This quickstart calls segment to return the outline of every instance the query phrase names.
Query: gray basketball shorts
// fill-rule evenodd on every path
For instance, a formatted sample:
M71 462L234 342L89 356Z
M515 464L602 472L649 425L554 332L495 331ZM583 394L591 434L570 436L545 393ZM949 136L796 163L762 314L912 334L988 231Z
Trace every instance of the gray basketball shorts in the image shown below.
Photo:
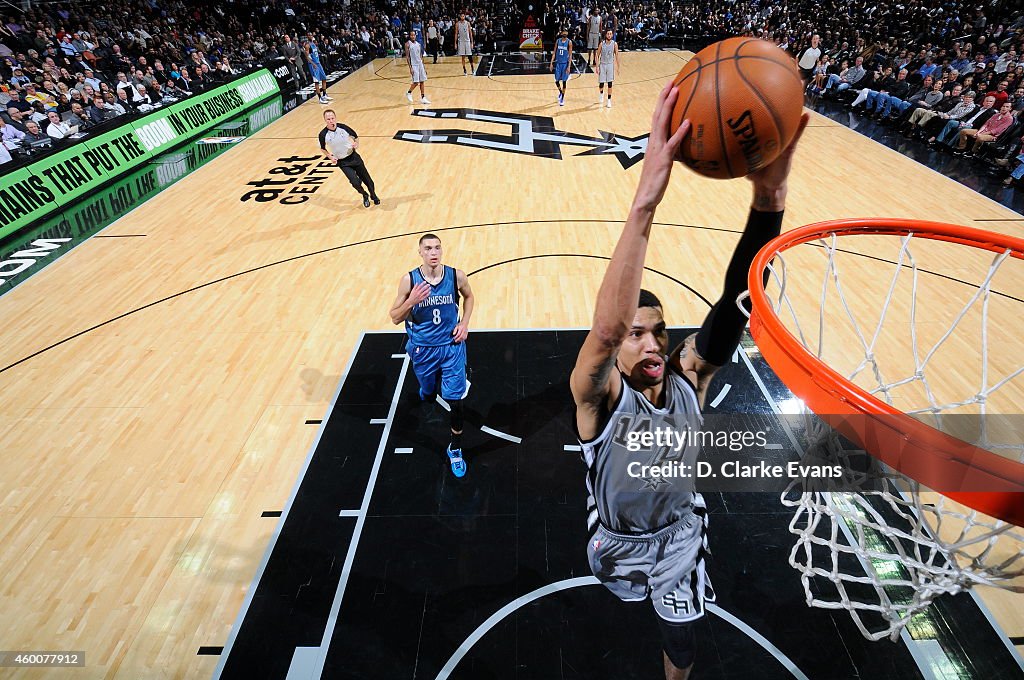
M594 575L622 601L639 601L650 599L657 614L666 621L680 623L697 620L704 615L706 602L714 602L715 595L705 569L707 515L702 499L696 494L694 510L672 524L654 533L639 535L619 534L599 525L588 545L588 557Z

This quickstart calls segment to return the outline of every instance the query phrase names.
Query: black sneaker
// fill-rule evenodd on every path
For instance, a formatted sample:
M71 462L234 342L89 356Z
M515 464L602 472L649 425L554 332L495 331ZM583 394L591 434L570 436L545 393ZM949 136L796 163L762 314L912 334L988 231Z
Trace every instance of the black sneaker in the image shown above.
M380 198L375 195L371 195L371 199L374 205L380 205Z
M367 194L363 194L363 203L364 207L368 208L370 205L370 199L368 195Z

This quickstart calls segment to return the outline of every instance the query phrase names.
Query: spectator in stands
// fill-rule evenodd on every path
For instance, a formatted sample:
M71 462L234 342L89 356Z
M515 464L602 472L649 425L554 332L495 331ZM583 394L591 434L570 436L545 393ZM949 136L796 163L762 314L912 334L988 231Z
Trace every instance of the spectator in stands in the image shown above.
M935 80L931 85L931 89L926 92L923 96L917 96L917 93L909 99L909 106L901 112L898 119L898 123L902 125L906 124L915 111L919 109L930 110L939 104L945 97L942 89L943 83L941 80Z
M95 91L100 89L101 80L95 77L94 71L90 68L86 68L84 71L84 79L86 83L92 86Z
M828 77L824 91L825 96L829 96L830 92L834 88L837 93L842 92L855 85L862 80L865 75L865 70L863 66L863 57L857 56L855 59L854 65L844 70L839 74L833 74Z
M882 108L880 116L882 120L886 120L890 115L893 119L897 118L914 104L924 98L931 89L933 84L931 76L927 76L923 81L920 86L908 96L901 97L891 94Z
M117 105L127 113L134 113L136 109L130 97L127 89L117 89L116 101Z
M72 126L76 126L81 131L86 129L91 126L91 122L88 120L88 116L83 107L80 103L75 102L71 104L71 112L66 121L65 122Z
M45 124L47 120L47 113L42 102L37 100L33 102L31 111L26 114L26 119L34 121L41 126Z
M43 134L38 123L34 121L28 121L25 125L26 129L24 139L24 143L29 145L40 142L46 141L49 139L47 135Z
M118 99L112 91L108 91L103 94L103 100L109 110L111 110L118 116L124 115L128 110L119 104Z
M151 106L153 102L149 96L148 91L144 84L139 84L134 89L132 101L136 106L138 108L144 106Z
M885 83L885 89L880 88L876 93L873 108L869 102L866 107L870 115L886 117L891 109L890 99L894 97L896 101L901 101L910 94L911 86L907 79L909 72L907 69L901 69L898 73L896 80ZM870 92L868 97L870 100Z
M1019 187L1021 181L1024 176L1024 151L1016 156L1017 165L1010 174L1003 182L1004 186L1010 186ZM1021 144L1024 145L1024 137L1021 137Z
M92 104L88 109L88 115L92 124L97 125L114 118L117 114L106 105L101 95L96 94L92 100Z
M928 139L929 146L937 141L938 135L949 121L961 121L974 115L980 108L975 99L974 90L968 90L960 101L953 106L948 112L936 114L930 121L922 124L923 132L931 135Z
M973 156L983 144L994 141L1015 122L1009 102L1004 102L1000 108L998 113L989 117L980 128L973 129L967 128L960 130L955 155ZM969 139L973 139L970 149L966 148ZM993 98L987 96L986 101Z
M998 108L1009 99L1009 94L1007 90L1009 82L1005 80L1000 80L994 90L988 92L986 96L991 96L995 98L995 106Z
M850 105L851 109L861 105L867 108L874 108L877 97L881 94L887 94L889 89L896 81L896 77L893 76L893 68L889 66L875 70L871 76L871 82L869 87L863 87Z
M116 43L110 46L109 52L102 63L107 71L130 73L133 70L131 61L126 55L122 53L120 45Z
M0 118L0 146L4 146L7 148L13 148L21 143L25 135L24 131L12 125L8 125L1 115Z
M7 110L9 124L22 132L26 132L25 123L28 119L26 114L20 110L10 106Z
M819 59L813 70L810 82L808 86L809 91L813 94L822 94L826 81L829 75L828 71L832 64L831 59L827 54Z
M123 71L119 71L117 74L117 81L115 84L115 88L119 91L123 89L127 90L131 90L132 86L128 79L127 74Z
M48 113L49 124L46 129L46 134L50 137L56 140L60 140L78 132L78 128L62 121L60 115L52 111Z
M978 129L996 112L993 108L994 98L986 95L980 107L961 119L950 119L945 125L942 130L933 140L929 140L930 145L933 141L941 146L940 147L952 144L959 132L964 129Z
M940 66L933 63L933 57L927 54L924 58L924 62L916 72L919 74L922 80L928 77L932 77L933 81L941 75L942 70Z
M905 133L909 136L915 132L915 128L923 128L931 121L937 117L943 120L948 120L948 113L964 102L965 98L962 94L962 86L958 84L952 88L949 96L942 99L938 104L929 108L925 107L919 108L912 112L905 127ZM971 97L971 103L973 107L973 91Z
M1018 87L1015 91L1011 98L1012 107L1015 113L1020 113L1024 108L1024 87Z
M22 112L26 112L30 111L32 107L30 103L21 99L21 91L17 89L12 89L7 93L10 98L6 105L8 109L14 108Z
M54 98L38 91L35 83L30 83L25 86L24 101L34 108L37 101L41 103L45 109L56 109L57 103Z

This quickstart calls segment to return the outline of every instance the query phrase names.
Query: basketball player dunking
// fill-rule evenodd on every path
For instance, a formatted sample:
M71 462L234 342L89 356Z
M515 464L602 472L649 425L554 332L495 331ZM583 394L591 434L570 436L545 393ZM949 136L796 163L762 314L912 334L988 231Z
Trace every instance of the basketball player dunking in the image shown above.
M557 100L560 106L564 106L564 100L565 94L572 56L572 44L568 37L568 30L562 29L555 43L551 61L549 65L549 70L554 70L554 77L558 94Z
M465 13L460 13L459 20L455 25L455 32L457 53L460 57L461 62L464 75L470 75L474 67L472 55L473 53L473 30L470 23L467 19ZM466 65L467 57L469 61L469 72L467 72Z
M364 207L369 207L371 199L375 205L380 205L380 200L376 194L374 182L357 150L359 146L358 136L354 130L346 125L337 123L335 111L328 109L324 111L325 126L319 134L320 147L327 155L328 159L337 164L353 187L362 197Z
M612 89L615 73L620 67L618 46L617 42L613 40L613 33L610 29L605 34L605 39L601 42L598 50L599 106L604 102L604 88L606 84L608 89L607 100L607 108L612 108Z
M702 497L680 479L645 480L628 475L628 465L638 457L627 449L621 426L641 414L638 423L665 413L684 419L699 419L710 379L737 349L747 319L736 306L737 296L746 289L746 275L755 253L780 232L793 152L808 119L805 113L793 143L771 164L749 176L753 186L753 200L746 226L727 269L723 294L706 317L700 330L667 355L667 332L661 304L651 292L641 290L641 280L655 210L663 198L679 147L690 128L688 120L670 135L670 118L679 91L668 84L659 95L640 179L631 210L599 290L593 324L580 351L570 381L576 406L575 423L588 471L588 554L593 572L616 596L627 601L651 599L663 637L665 677L669 680L686 680L695 656L695 622L704 615L704 602L714 598L705 570L707 514Z
M420 237L418 251L424 263L401 277L396 298L389 312L392 322L397 325L404 321L408 337L406 348L419 384L419 397L424 401L433 400L437 392L449 404L451 439L447 452L453 475L463 477L466 472L466 464L462 456L463 400L467 390L466 369L466 344L469 322L474 306L474 298L467 276L463 271L442 265L442 246L439 238L432 233ZM464 314L459 321L459 301L461 295Z

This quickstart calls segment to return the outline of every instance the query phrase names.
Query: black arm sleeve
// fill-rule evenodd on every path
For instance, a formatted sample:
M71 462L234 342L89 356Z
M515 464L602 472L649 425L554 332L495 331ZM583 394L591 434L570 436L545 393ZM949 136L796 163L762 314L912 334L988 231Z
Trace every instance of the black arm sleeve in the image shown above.
M350 137L351 137L357 140L358 136L354 130L348 126L344 124L339 123L339 127L346 131Z
M326 135L329 130L325 127L320 131L319 136L320 148L326 151Z
M736 304L737 297L747 289L747 275L754 257L763 246L780 234L784 212L762 212L751 209L745 230L736 247L726 272L722 295L709 312L696 338L695 347L701 358L714 365L721 366L725 364L739 345L747 319ZM749 313L749 299L743 302ZM768 275L765 271L765 282Z

